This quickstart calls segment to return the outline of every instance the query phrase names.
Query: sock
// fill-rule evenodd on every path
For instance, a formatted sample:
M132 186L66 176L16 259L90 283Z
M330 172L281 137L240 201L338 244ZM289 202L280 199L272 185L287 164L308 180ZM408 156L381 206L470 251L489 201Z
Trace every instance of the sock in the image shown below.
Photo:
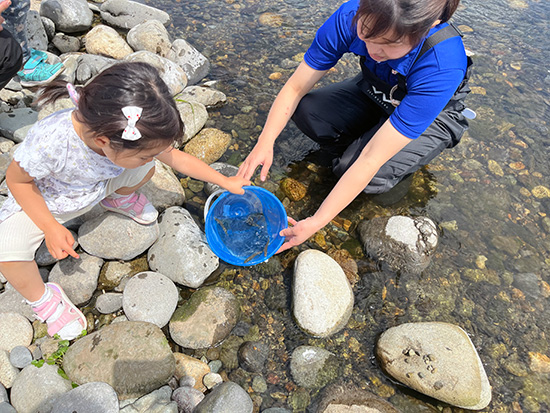
M53 295L51 290L50 289L46 284L45 287L45 291L41 298L38 300L33 302L26 300L28 304L32 307L37 307L43 304L51 299Z
M128 197L132 196L135 193L133 193L126 195L122 195L115 192L114 192L107 196L113 199L116 199Z

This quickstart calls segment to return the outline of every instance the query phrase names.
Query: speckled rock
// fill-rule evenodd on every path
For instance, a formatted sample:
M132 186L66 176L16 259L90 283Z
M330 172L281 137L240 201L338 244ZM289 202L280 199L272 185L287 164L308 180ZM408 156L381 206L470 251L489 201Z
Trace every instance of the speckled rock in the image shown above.
M22 315L18 313L0 313L0 350L10 351L17 346L26 346L30 345L33 337L33 328L29 321Z
M320 388L337 378L338 372L338 360L334 354L324 349L311 346L299 346L293 351L290 366L290 370L294 381L300 386L307 388Z
M307 192L307 188L303 184L292 178L285 178L280 182L280 187L283 193L292 201L298 201L304 198Z
M40 3L40 15L53 21L57 31L68 33L80 32L89 29L92 23L93 15L85 0L45 0Z
M132 49L114 28L104 25L97 25L85 35L85 40L86 50L88 54L101 55L120 60L133 53Z
M171 42L167 31L164 25L159 20L148 20L131 28L127 35L126 39L128 43L135 51L146 50L167 58L171 48Z
M168 57L179 65L185 72L189 80L189 84L195 84L210 73L210 62L206 57L184 39L176 39L173 43Z
M182 144L184 144L188 142L198 134L207 122L209 116L206 107L201 103L193 101L184 101L180 98L176 98L176 105L185 126L184 136Z
M169 24L170 20L168 13L150 6L136 2L127 0L109 0L101 5L101 18L110 25L118 28L129 29L148 20L158 20L165 26Z
M448 323L430 322L422 323L409 323L390 328L381 335L376 346L376 354L384 370L391 376L402 383L426 395L465 409L478 410L484 409L491 402L491 388L482 363L467 333L459 327Z
M231 139L231 135L217 129L211 128L205 128L189 142L185 146L185 152L190 154L204 161L205 163L210 164L216 162L223 155L230 145Z

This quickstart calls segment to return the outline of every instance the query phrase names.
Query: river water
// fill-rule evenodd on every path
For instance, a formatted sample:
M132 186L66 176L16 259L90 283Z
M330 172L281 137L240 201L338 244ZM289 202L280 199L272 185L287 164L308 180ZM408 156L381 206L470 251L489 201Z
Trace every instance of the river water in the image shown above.
M253 375L225 366L229 377L249 390L262 409L279 405L299 412L315 402L316 392L298 388L291 380L287 362L293 349L300 345L316 345L334 352L342 359L342 377L389 400L405 412L462 411L403 388L382 373L372 353L378 335L387 328L407 322L442 321L457 324L468 332L485 366L493 391L493 400L485 412L550 412L550 258L550 185L548 147L550 143L550 41L550 3L546 0L464 0L452 21L462 29L466 46L473 55L475 70L467 103L478 115L460 144L415 174L407 196L391 205L376 198L362 195L340 215L341 221L352 223L350 227L330 223L316 239L277 257L272 267L248 268L228 267L212 281L231 290L242 300L243 320L255 327L258 337L268 342L271 348L267 391L251 386ZM300 60L321 23L342 3L335 0L154 0L148 3L171 14L170 36L187 40L210 59L213 68L208 78L220 82L215 86L228 95L228 103L222 109L211 110L208 125L232 133L236 140L221 160L238 165L254 145L273 99ZM298 330L291 318L290 297L293 258L303 249L314 248L326 251L333 247L349 251L358 265L359 280L354 287L356 305L347 329L328 339L313 339ZM395 214L429 216L440 227L440 243L429 267L418 277L394 274L367 259L361 251L354 228L363 219ZM285 204L289 215L300 219L314 212L335 181L328 170L314 166L306 155L315 147L290 124L279 139L268 187L276 193L281 177L292 177L308 186L308 194L303 201ZM345 57L322 82L335 82L355 74L359 70L355 57ZM199 196L187 205L198 214L202 204Z

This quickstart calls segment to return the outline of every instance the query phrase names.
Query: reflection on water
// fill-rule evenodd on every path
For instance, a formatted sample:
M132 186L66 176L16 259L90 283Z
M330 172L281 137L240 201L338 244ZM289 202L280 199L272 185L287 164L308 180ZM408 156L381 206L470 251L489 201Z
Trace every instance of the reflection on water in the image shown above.
M359 268L360 280L355 286L356 304L350 323L344 332L328 339L313 339L300 332L290 318L289 293L293 259L297 251L279 256L284 272L263 267L223 273L219 281L243 299L243 318L259 328L259 337L268 340L272 349L269 370L278 379L268 380L268 390L261 394L262 409L274 405L297 408L316 396L299 391L290 381L287 365L288 355L298 345L319 345L340 355L343 376L389 400L405 412L438 411L444 406L400 387L382 374L372 354L376 337L390 326L413 321L444 321L460 325L470 334L486 367L493 390L493 403L484 411L521 412L550 411L549 372L550 297L549 240L550 224L549 132L550 88L549 2L544 0L492 0L477 2L465 0L453 20L464 31L467 48L474 53L475 71L467 104L479 114L461 143L454 149L445 152L426 169L416 173L407 196L389 206L375 197L361 196L340 215L340 221L329 224L314 241L301 247L327 250L332 246L350 251ZM219 111L212 111L209 125L233 133L237 138L222 160L238 165L253 146L274 97L296 67L319 25L341 4L334 0L188 0L181 2L155 0L150 3L169 12L173 17L172 36L185 38L210 59L213 67L210 78L221 82L216 86L228 95L228 104ZM390 214L427 215L441 227L441 240L430 267L419 277L397 276L377 267L362 255L353 229L361 219ZM312 164L306 156L315 146L290 125L280 138L268 188L275 191L281 178L289 175L309 187L307 198L287 205L288 214L298 219L312 213L335 181L328 170ZM347 57L323 81L334 82L355 74L358 69L355 57ZM229 377L248 388L250 378L235 370Z

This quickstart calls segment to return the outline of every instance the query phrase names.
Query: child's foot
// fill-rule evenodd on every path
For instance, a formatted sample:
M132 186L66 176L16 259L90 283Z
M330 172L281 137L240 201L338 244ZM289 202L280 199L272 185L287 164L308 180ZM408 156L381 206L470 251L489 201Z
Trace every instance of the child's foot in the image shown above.
M122 196L115 194L111 195L100 202L101 206L107 210L119 213L129 217L139 223L146 225L155 222L158 216L158 212L144 194L138 194L134 192L133 194Z
M37 317L40 321L47 323L48 329L48 334L53 337L56 333L64 340L72 340L78 336L86 329L87 325L86 319L82 312L68 299L63 290L58 284L52 283L47 283L46 287L51 293L50 298L43 303L36 306L31 306Z

